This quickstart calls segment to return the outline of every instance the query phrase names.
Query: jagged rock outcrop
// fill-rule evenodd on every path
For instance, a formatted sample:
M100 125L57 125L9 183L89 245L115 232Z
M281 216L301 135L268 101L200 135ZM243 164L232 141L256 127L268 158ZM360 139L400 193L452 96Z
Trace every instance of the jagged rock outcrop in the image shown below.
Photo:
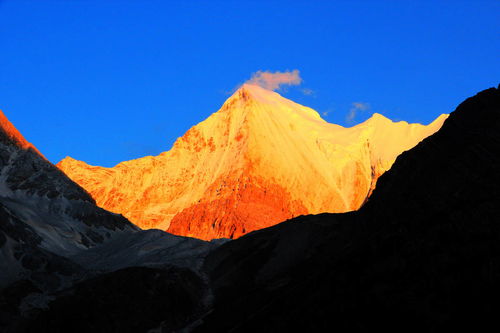
M401 152L411 148L424 138L438 130L447 116L443 115L427 126L402 122L395 123L377 113L367 121L350 129L325 122L317 112L286 99L278 94L253 85L245 84L226 101L220 110L189 130L185 135L178 139L171 150L154 157L150 156L121 163L112 168L95 167L68 157L58 163L58 167L90 193L99 206L124 215L141 228L159 228L178 235L189 236L208 240L216 238L236 238L251 231L270 226L298 215L326 212L343 212L358 209L365 201L375 186L377 178L386 171Z
M209 271L215 295L215 307L200 323L196 331L243 332L332 331L438 332L449 331L497 331L500 327L497 317L500 306L500 163L500 89L491 88L466 100L452 113L438 132L424 140L414 148L400 155L390 170L380 177L377 187L367 203L359 211L342 214L324 214L300 217L263 230L257 231L221 246L207 258L205 268Z

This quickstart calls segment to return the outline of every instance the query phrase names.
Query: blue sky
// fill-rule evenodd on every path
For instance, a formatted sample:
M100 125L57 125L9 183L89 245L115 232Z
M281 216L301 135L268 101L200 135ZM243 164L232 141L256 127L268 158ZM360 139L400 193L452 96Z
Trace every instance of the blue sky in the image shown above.
M500 82L500 1L166 1L48 1L0 0L0 107L18 129L54 163L68 155L95 165L111 166L121 161L159 153L169 149L177 137L218 109L234 88L248 79L258 70L281 71L298 69L303 83L286 89L284 96L326 114L325 120L343 125L356 124L378 111L391 119L427 123L442 113L449 113L465 98ZM353 102L369 105L352 116ZM313 94L303 94L304 89L310 89Z

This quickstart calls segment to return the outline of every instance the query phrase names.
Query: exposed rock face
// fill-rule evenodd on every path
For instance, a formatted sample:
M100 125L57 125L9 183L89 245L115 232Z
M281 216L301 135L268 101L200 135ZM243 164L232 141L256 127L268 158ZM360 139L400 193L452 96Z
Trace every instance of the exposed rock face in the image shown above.
M234 178L229 177L225 180L216 181L207 191L207 196L201 199L199 203L190 206L174 216L168 231L174 234L183 235L191 235L206 239L223 238L236 238L248 232L264 228L278 223L299 215L307 214L307 210L299 200L293 200L290 194L283 187L255 177L245 177L242 182L232 182Z
M216 301L214 310L209 313L198 328L199 332L328 331L440 332L445 331L498 331L500 325L497 319L500 308L500 112L500 90L492 88L482 92L462 103L445 122L440 131L424 140L414 148L400 155L390 170L380 177L373 195L359 211L342 214L326 214L300 217L263 230L257 231L221 246L207 258L205 267L210 273Z
M438 130L447 116L443 115L427 126L402 122L395 123L377 113L363 124L349 128L327 123L313 110L290 101L275 93L253 85L246 84L226 101L220 110L189 130L184 136L178 139L171 150L154 157L147 157L121 163L112 168L95 167L70 158L61 161L57 166L89 192L100 206L123 215L142 228L159 228L176 234L209 240L215 238L235 238L247 233L302 214L328 212L343 212L358 209L365 201L375 186L377 178L386 171L401 152L411 148L424 138Z

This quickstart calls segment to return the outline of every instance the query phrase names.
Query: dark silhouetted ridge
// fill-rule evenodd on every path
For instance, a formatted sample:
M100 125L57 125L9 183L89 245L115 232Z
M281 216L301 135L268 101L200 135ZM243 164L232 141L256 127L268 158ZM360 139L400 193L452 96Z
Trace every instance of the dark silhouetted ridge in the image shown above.
M373 195L360 211L343 214L324 214L297 218L267 229L255 232L219 247L207 259L205 265L210 274L216 300L214 310L207 316L198 331L264 332L287 331L348 331L435 332L470 329L475 331L500 326L497 320L500 300L500 91L492 87L461 103L438 132L424 140L414 148L400 155L391 169L381 177Z

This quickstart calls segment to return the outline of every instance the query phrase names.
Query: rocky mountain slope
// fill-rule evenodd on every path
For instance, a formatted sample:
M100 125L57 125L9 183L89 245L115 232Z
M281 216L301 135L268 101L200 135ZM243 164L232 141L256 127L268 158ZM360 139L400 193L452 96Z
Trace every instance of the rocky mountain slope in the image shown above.
M277 94L254 85L245 84L229 98L219 110L178 139L171 150L154 157L150 156L121 163L112 168L92 166L68 157L58 163L58 167L90 193L99 206L125 216L141 228L159 228L175 234L208 240L216 238L236 238L251 231L267 227L298 215L326 212L344 212L357 209L364 203L374 187L378 177L388 169L400 153L413 147L424 138L438 130L447 116L443 115L427 126L402 122L395 123L377 113L360 125L349 128L327 123L313 110L290 101Z
M215 307L198 326L197 331L204 332L369 331L404 332L497 331L500 327L497 319L500 308L500 147L500 87L486 90L465 101L452 113L438 132L424 140L414 148L400 155L390 170L379 178L377 187L367 203L359 211L342 214L324 214L300 217L263 230L257 231L221 246L206 259L205 268L210 274L215 296Z
M190 297L194 300L189 305L189 313L202 304L206 288L199 270L203 259L217 244L194 239L171 235L159 230L142 231L122 216L97 207L89 194L43 157L15 128L0 110L0 332L21 332L29 329L24 325L52 300L59 297L63 291L82 281L107 281L127 269L133 273L127 280L131 289L147 280L155 281L157 275L172 275L172 280L163 279L164 287L160 287L162 297ZM161 320L151 321L150 317L136 318L135 324L149 329L160 324ZM182 325L187 307L176 311L175 304L170 304L171 311L170 316ZM119 316L130 317L132 312L137 314L137 309L115 307ZM178 280L190 281L188 285L168 286ZM151 293L147 285L137 289L147 293ZM37 332L44 331L42 326L32 330ZM158 298L152 293L149 302ZM137 301L137 306L145 305ZM103 274L108 277L99 278Z

